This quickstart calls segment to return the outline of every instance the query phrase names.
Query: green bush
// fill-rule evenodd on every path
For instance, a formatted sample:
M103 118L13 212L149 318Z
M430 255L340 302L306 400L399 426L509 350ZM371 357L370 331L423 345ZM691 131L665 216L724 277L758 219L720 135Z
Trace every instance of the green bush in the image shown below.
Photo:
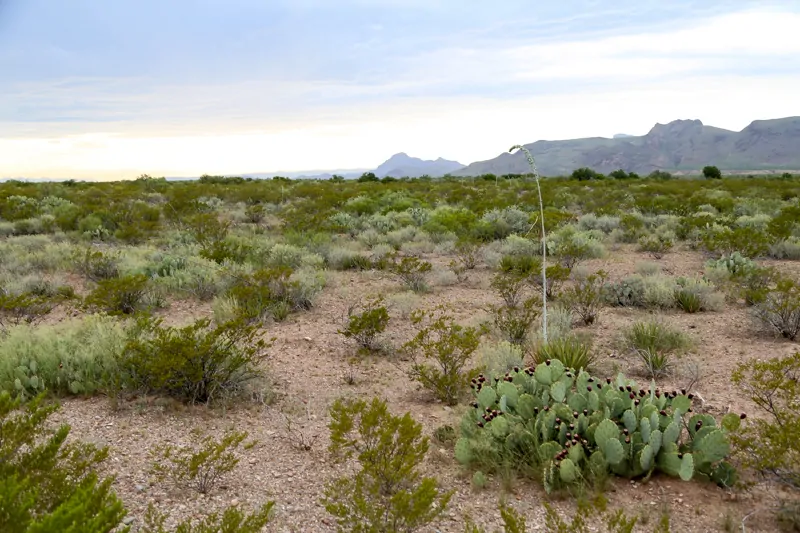
M210 329L210 319L200 319L190 325L180 328L162 326L162 320L146 317L139 319L120 359L120 368L124 374L123 385L134 390L160 393L193 403L198 402L205 403L226 398L242 392L246 385L263 374L261 364L266 357L264 351L269 345L259 337L256 327L241 320L220 324Z
M492 279L490 283L491 287L495 290L502 299L506 307L511 308L518 308L526 298L529 277L515 272L498 272Z
M427 274L431 271L432 267L431 263L421 260L417 257L413 256L405 256L399 262L395 260L391 264L390 269L400 280L404 286L408 289L418 293L427 291L428 287L426 279Z
M355 457L360 469L350 477L340 477L327 484L322 502L327 512L335 517L340 531L402 533L413 532L437 520L445 511L453 493L441 491L435 478L423 477L419 470L428 449L428 438L422 436L422 426L407 413L401 417L392 415L385 402L376 398L371 403L361 400L337 400L330 409L331 419L329 427L331 433L329 450L339 461Z
M721 310L724 304L724 297L716 292L714 286L710 283L703 280L679 278L677 282L678 287L675 292L675 301L678 307L688 313L693 313L703 311L717 311Z
M419 328L417 334L403 346L403 350L413 361L410 377L419 382L426 389L432 392L437 399L449 405L456 405L466 390L470 378L467 367L472 355L478 347L483 330L477 328L458 325L442 306L438 306L434 311L417 310L411 313L411 322Z
M603 288L603 298L608 305L619 307L640 307L644 306L645 298L645 292L644 277L637 275L631 275L615 283L610 282L605 284Z
M83 254L76 254L74 257L75 265L78 272L90 280L97 282L118 277L119 273L118 263L119 259L118 256L113 256L109 254L87 248Z
M378 347L377 340L378 336L385 331L390 319L387 309L383 304L383 297L378 297L364 302L359 302L349 307L347 323L343 330L337 332L349 339L353 339L359 346L368 350L373 350Z
M566 369L559 360L549 360L528 368L514 370L498 378L479 376L472 381L474 400L462 419L459 439L455 446L455 456L460 463L489 473L507 470L542 481L547 492L602 479L609 472L627 478L649 478L655 471L689 480L695 477L712 480L721 485L730 486L735 482L735 470L725 460L729 454L728 429L740 416L726 414L720 426L711 415L690 413L693 398L684 392L662 392L653 384L647 389L641 388L621 374L614 378L599 379L584 371L576 372Z
M731 439L737 453L744 466L754 469L758 474L774 479L793 489L800 488L800 414L796 407L800 401L800 352L793 355L762 360L755 360L740 364L733 373L732 380L759 409L764 416L756 417L744 427L737 427Z
M196 522L190 519L184 520L173 529L165 529L164 525L168 517L158 511L150 504L144 518L144 522L139 531L143 533L260 533L271 519L274 502L270 501L266 503L254 512L246 515L244 511L238 507L232 505L226 508L222 514L213 513Z
M775 288L766 295L763 301L757 302L754 307L754 313L765 325L786 339L795 340L800 332L800 284L789 278L783 278L778 280Z
M29 397L44 391L59 395L76 394L91 394L105 390L118 374L117 357L121 354L126 342L126 334L122 326L114 319L104 316L89 316L84 318L47 326L32 327L25 325L10 328L0 340L0 390Z
M127 532L130 528L120 527L126 512L111 488L113 478L100 478L98 470L108 453L107 448L100 448L77 441L67 442L71 428L65 424L53 427L50 418L58 409L57 404L45 404L41 394L23 406L6 391L0 391L0 508L0 531L8 533L57 532L71 533L113 531Z
M600 310L604 303L603 289L607 275L605 271L601 270L586 276L576 275L575 284L562 292L559 298L567 308L580 318L584 325L590 325L596 322Z
M100 280L90 294L85 299L84 303L91 311L101 311L113 315L128 315L136 313L144 308L144 300L149 279L143 274L138 274Z
M639 245L639 250L650 254L655 259L661 259L666 253L670 251L673 246L672 240L660 235L651 234L640 237L638 241Z
M190 488L202 494L206 494L228 474L233 471L240 460L235 453L248 435L246 432L229 431L221 439L217 440L210 436L205 436L196 446L176 447L169 444L157 447L151 452L155 459L152 468L152 473L161 480L168 479L177 485ZM243 449L250 449L256 443L246 443Z
M492 313L494 325L507 341L518 346L523 346L528 338L528 333L533 323L541 314L541 300L535 297L531 297L517 307L499 306L492 306L490 309Z

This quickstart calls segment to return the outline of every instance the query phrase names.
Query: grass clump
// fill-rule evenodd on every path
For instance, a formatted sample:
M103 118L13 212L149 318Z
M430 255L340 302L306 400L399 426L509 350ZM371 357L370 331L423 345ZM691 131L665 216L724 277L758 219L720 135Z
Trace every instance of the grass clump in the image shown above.
M150 504L144 518L144 522L139 531L143 533L248 533L259 533L271 520L274 502L270 501L264 504L252 513L248 514L237 506L229 506L221 513L212 513L197 521L186 519L178 524L174 529L165 527L168 516L156 510L154 506Z
M650 320L635 323L624 332L624 342L627 348L637 356L644 365L648 376L654 379L660 378L670 372L674 363L673 359L676 354L688 347L690 343L688 337L680 331L674 329L660 321Z
M10 328L0 340L0 390L32 398L44 390L57 395L73 395L92 394L106 390L118 372L117 359L123 351L127 338L126 332L121 324L111 317L93 315L53 325L34 327L23 325Z
M335 518L341 531L378 531L396 533L416 531L435 521L445 511L453 493L441 491L435 478L422 476L419 469L429 448L429 439L422 436L422 426L411 418L410 413L397 417L390 413L385 401L376 398L371 401L338 399L331 408L331 421L329 425L331 436L330 452L338 460L356 459L360 469L351 477L341 477L327 484L322 502L327 512Z

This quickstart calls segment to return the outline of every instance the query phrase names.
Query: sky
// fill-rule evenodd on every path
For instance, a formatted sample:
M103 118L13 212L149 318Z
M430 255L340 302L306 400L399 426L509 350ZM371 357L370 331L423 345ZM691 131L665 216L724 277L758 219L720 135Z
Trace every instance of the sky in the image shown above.
M619 134L643 135L655 124L686 118L737 131L755 120L800 115L800 1L692 0L562 0L557 2L441 0L0 0L0 177L103 179L131 179L140 175L169 176L334 169L373 168L398 151L426 159L442 157L466 163L493 158L516 143Z

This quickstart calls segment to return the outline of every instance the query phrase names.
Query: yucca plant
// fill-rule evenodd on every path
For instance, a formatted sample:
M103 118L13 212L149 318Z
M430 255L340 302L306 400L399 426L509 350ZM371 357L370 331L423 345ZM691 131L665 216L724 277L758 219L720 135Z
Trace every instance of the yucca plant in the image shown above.
M590 345L572 334L558 339L551 340L540 347L534 354L534 359L535 365L548 360L559 360L563 364L565 368L571 368L577 371L584 369L588 369L597 358L591 351Z

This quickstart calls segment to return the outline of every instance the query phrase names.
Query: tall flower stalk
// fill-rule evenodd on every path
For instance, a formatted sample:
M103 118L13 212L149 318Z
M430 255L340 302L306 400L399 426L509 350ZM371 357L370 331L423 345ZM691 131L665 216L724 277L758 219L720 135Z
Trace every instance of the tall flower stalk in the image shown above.
M542 333L544 343L546 344L548 340L547 329L547 299L546 258L546 250L547 246L546 241L545 227L543 205L540 183L540 177L536 166L535 159L528 149L521 145L515 145L509 150L510 154L517 150L521 150L525 154L532 171L537 187L538 196L540 211L542 250L542 269L541 273L542 277L543 312Z

